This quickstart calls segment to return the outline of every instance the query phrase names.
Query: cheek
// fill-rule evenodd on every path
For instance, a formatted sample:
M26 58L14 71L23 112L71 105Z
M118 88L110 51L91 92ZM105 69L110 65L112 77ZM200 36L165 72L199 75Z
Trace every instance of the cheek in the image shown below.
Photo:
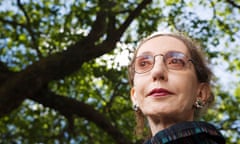
M188 98L189 96L193 97L197 94L198 84L197 80L195 76L196 75L191 74L187 74L187 75L176 76L176 75L171 77L171 79L169 76L169 81L173 87L174 85L176 89L176 92L187 96Z
M146 77L143 76L145 75L135 75L134 79L133 83L134 81L134 87L136 87L138 89L142 89L145 85L144 81L145 82L146 81Z
M135 94L137 97L138 101L141 101L144 97L145 90L146 88L150 83L148 82L146 82L146 78L145 78L142 76L135 76L134 79L134 84Z

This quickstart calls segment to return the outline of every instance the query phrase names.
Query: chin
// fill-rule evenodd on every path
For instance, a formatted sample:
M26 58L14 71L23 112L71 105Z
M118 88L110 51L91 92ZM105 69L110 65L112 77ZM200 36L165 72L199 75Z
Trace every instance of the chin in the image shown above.
M143 111L144 115L153 116L157 117L171 115L171 112L167 111L163 111L159 109L158 110L154 110L154 112L152 109L150 110Z

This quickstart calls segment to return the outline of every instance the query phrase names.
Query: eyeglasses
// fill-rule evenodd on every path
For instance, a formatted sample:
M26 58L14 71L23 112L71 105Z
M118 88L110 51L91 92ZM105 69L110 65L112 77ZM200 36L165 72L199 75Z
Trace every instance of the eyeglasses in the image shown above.
M157 56L161 56L163 57L163 61L165 65L168 69L176 70L180 70L184 69L189 61L193 61L190 59L188 59L188 57L182 53L180 52L174 51L170 51L165 54L159 54L154 56L150 55L142 55L135 58L134 63L134 71L139 74L145 73L151 70L153 67L155 63L155 59Z

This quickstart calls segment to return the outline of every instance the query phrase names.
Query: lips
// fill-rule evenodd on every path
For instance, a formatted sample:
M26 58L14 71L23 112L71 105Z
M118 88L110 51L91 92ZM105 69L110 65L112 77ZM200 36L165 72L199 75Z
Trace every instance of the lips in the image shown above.
M174 93L162 88L156 88L152 90L147 96L157 97L161 97L168 96L174 94Z

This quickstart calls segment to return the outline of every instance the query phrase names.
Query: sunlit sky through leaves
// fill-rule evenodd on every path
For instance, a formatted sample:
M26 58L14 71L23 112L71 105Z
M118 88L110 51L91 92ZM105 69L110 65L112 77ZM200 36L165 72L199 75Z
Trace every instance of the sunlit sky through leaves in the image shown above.
M223 90L230 91L228 90L234 90L236 85L236 84L240 82L240 72L234 71L236 72L231 72L227 69L229 65L221 57L217 57L219 58L212 59L212 65L209 66L213 68L214 73L219 80L219 83L223 86ZM134 45L121 43L118 43L117 47L119 48L115 50L115 54L114 56L110 55L105 55L100 58L100 59L104 59L108 61L111 66L113 65L114 67L119 69L122 66L127 66L129 63L129 56L131 57L132 53L129 54L129 50L126 49L134 49ZM196 3L191 3L191 7L190 5L187 9L184 9L189 12L195 13L200 19L204 20L208 20L212 18L213 14L213 10L209 7L207 5L203 6L202 5L200 6ZM233 52L230 51L232 50L224 48L224 42L228 41L227 40L226 37L219 41L221 42L219 46L217 47L212 47L211 49L212 51L223 52L227 52L232 54L230 60L229 58L229 62L235 58L239 58L240 56L240 50ZM2 3L0 7L0 11L3 11L11 9L12 10L17 10L12 6L11 5L12 1L10 0L2 0ZM233 43L231 43L229 47L233 47L240 43L240 42L239 38L236 39L238 40ZM161 31L166 31L167 28L163 26L160 26L158 30ZM155 0L153 1L159 4L163 4L165 3L161 0ZM70 1L62 0L65 4L68 3L72 3L72 0ZM169 9L164 9L163 13L168 13ZM63 13L67 12L67 6L66 9L63 9L62 12ZM187 2L192 2L189 0L184 0ZM132 24L131 27L134 27L134 24ZM238 35L240 38L240 33ZM229 92L233 93L233 91ZM24 1L27 2L28 0ZM11 57L11 55L8 56Z

